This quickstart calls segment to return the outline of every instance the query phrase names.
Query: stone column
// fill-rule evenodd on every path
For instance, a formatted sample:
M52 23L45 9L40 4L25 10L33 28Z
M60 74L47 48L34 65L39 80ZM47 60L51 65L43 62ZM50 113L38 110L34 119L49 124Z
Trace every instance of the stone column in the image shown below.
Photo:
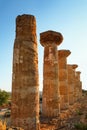
M72 65L68 64L67 63L68 75L68 83L69 97L69 105L73 105L74 101L74 95L73 97L74 91L73 78L73 74Z
M36 27L36 21L34 16L30 15L21 15L16 18L16 38L14 43L13 62L12 87L12 108L11 121L13 126L20 127L24 129L25 130L39 130L39 93L38 70L38 59L37 46Z
M43 76L43 96L42 100L43 98L42 105L42 113L44 117L53 117L58 116L59 112L60 114L59 99L59 95L60 97L59 93L58 78L58 60L57 49L57 45L58 45L62 42L63 38L61 34L61 33L56 32L52 31L46 31L48 32L44 32L40 34L40 42L43 47L44 45L44 59Z
M76 77L75 72L76 74L76 68L79 66L77 64L73 64L72 67L73 72L72 70L73 74L72 72L73 77L73 81L72 79L73 83L74 91L73 95L74 99L74 104L77 100L77 90L76 79L77 81Z
M68 79L67 64L67 57L72 53L68 50L59 50L58 53L59 67L59 88L61 101L60 104L60 109L63 110L68 108L69 106L69 101L68 86Z
M76 90L77 96L77 100L81 98L82 94L82 83L80 79L80 76L81 72L80 71L76 71L76 82L77 80L76 84L77 92Z

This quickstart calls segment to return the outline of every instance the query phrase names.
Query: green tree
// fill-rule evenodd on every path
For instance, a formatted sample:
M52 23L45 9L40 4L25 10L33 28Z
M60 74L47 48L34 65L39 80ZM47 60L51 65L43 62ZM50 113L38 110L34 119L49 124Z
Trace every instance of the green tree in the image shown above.
M3 90L4 91L0 90L0 105L3 105L5 102L6 104L9 98L9 93Z

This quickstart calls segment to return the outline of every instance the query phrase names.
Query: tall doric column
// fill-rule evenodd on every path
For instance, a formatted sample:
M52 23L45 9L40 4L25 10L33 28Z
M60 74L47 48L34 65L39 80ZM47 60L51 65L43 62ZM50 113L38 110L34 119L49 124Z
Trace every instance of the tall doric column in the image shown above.
M77 100L81 98L82 96L82 83L80 79L80 76L81 72L80 71L76 71L76 84L77 92L76 90L77 96Z
M13 62L12 87L12 110L11 121L13 126L15 126L23 128L25 130L39 130L39 94L38 70L38 58L37 47L36 28L36 21L34 16L30 15L21 15L16 18L16 38L14 43Z
M75 76L76 72L76 68L79 66L77 64L73 64L72 67L73 72L72 70L73 74L72 72L73 77L73 81L72 79L73 83L74 90L73 94L74 100L74 104L77 100L77 87L76 82L77 78L76 80L76 74Z
M59 64L58 62L59 66L59 88L61 101L60 102L60 109L63 110L68 108L69 106L69 101L68 86L68 79L67 64L67 57L72 53L68 50L59 50L58 53L58 58Z
M67 63L68 75L68 83L69 97L69 105L73 105L74 101L74 95L73 97L74 91L73 78L73 74L72 65L68 64Z
M58 45L62 42L63 38L61 34L61 33L56 32L52 31L47 31L40 34L40 42L44 48L44 60L43 77L43 96L42 109L42 113L44 117L53 117L58 116L59 112L60 112L59 101L59 95L58 78L58 60L57 49L57 45Z

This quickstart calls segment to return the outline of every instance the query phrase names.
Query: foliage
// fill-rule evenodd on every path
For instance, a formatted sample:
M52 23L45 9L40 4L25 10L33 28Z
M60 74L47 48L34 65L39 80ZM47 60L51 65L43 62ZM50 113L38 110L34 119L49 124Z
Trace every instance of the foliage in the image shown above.
M0 90L0 105L4 105L2 104L7 103L9 97L9 93L5 91Z
M87 124L79 123L78 123L74 125L77 130L87 130Z

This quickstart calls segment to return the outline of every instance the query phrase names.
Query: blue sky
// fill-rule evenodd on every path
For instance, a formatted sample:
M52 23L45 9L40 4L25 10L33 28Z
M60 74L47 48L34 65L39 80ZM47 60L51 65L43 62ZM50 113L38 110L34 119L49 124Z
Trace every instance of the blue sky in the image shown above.
M40 90L42 89L42 85L43 81L42 82L43 74L43 48L40 44L39 39L40 39L40 35L39 34L44 31L51 30L58 31L56 32L61 32L64 38L64 39L60 46L58 46L58 49L68 49L71 51L71 55L67 58L67 63L72 64L78 64L79 67L76 69L81 71L81 78L83 85L83 89L87 89L86 83L87 81L87 57L86 59L87 53L87 0L30 0L7 0L9 1L4 0L0 0L0 89L3 89L7 91L11 91L11 87L12 81L11 82L12 76L12 66L13 48L15 36L15 29L16 27L15 20L18 15L27 14L31 14L35 16L36 17L37 25L37 40L38 44L39 64Z

